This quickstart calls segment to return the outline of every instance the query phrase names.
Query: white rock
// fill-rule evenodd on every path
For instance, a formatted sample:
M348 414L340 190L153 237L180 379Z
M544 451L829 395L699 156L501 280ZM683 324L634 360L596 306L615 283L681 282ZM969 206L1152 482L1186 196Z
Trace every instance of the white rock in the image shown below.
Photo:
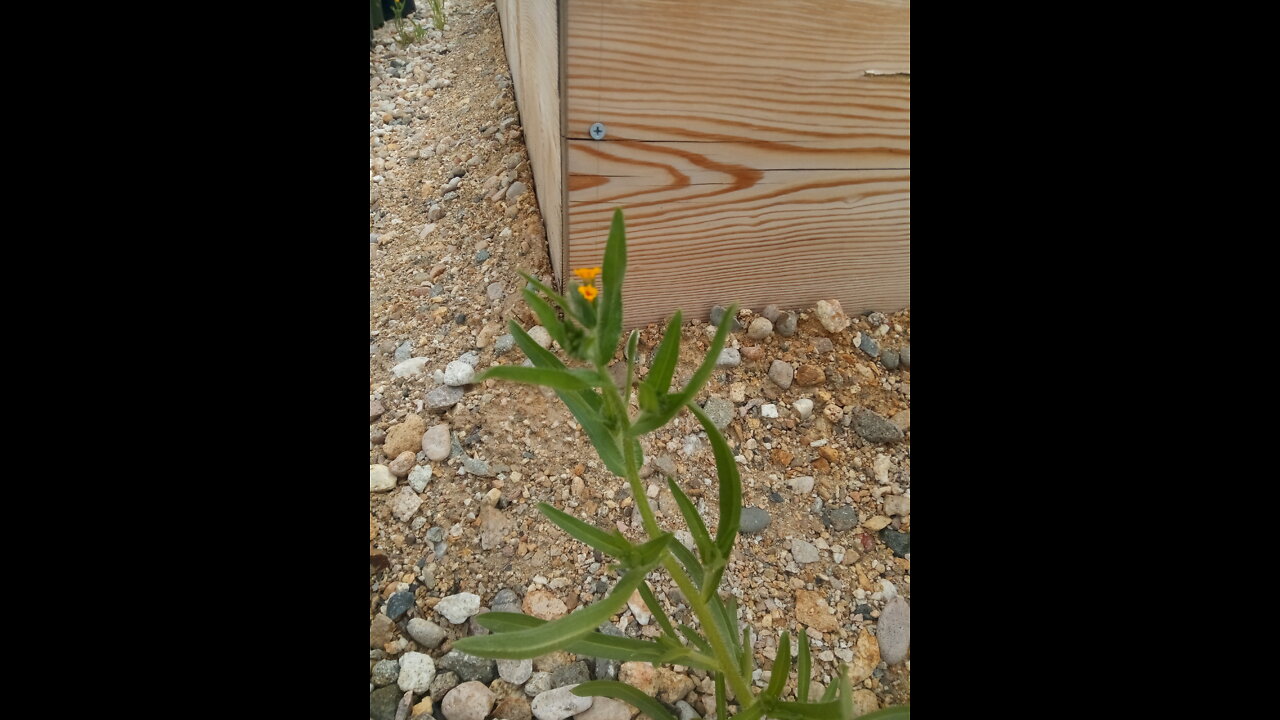
M593 698L592 706L584 712L575 715L575 720L630 720L631 714L629 707L623 702L610 698L597 696Z
M447 365L442 378L443 383L452 387L459 387L469 384L473 381L475 373L472 366L464 362L456 361L452 361Z
M545 349L550 347L552 339L548 331L542 325L536 325L528 331L529 336L541 347Z
M477 681L468 681L457 685L446 694L441 705L441 709L447 720L484 720L493 706L496 699L496 694L483 684Z
M573 695L571 691L578 685L574 684L560 687L538 694L531 703L532 714L539 720L564 720L569 717L586 711L592 706L593 698Z
M731 367L740 365L741 361L740 350L729 348L724 348L720 353L716 361L716 366Z
M814 487L815 479L813 476L797 476L787 481L793 491L802 495L810 493Z
M814 405L813 399L805 398L794 400L793 407L797 412L802 420L806 419L811 415Z
M421 506L423 501L411 487L407 486L403 486L397 494L391 499L391 509L393 514L397 519L407 522Z
M820 559L819 551L815 546L803 540L795 539L792 542L791 550L793 557L797 563L806 564L816 562Z
M779 416L777 406L774 404L765 404L761 406L761 416L765 418L778 418Z
M514 685L520 685L529 680L532 674L532 659L515 660L499 659L496 662L499 675L503 680Z
M387 466L380 464L370 465L369 492L383 492L391 490L396 486L396 479Z
M883 484L889 484L889 479L888 474L891 467L891 460L889 456L880 454L873 461L873 469L875 477L878 483Z
M436 674L434 662L430 656L420 652L407 652L400 658L400 671L398 679L398 685L401 691L407 692L411 690L415 693L426 693Z
M817 301L815 312L819 321L826 330L831 333L837 333L848 327L851 321L844 313L838 300L833 299Z
M877 625L877 641L882 660L888 665L894 665L905 660L910 643L910 610L908 604L902 597L898 596L890 600L882 612Z
M880 578L881 587L881 591L885 600L890 601L899 595L896 587L892 582L885 578Z
M435 461L445 460L449 456L451 449L450 434L450 428L448 424L437 424L426 431L422 440L422 447L429 459Z
M647 625L652 619L652 615L645 603L638 590L635 590L628 599L627 604L636 620L641 625Z
M435 611L447 618L452 624L462 624L479 611L480 605L480 597L476 594L464 592L445 597L436 604Z
M421 375L425 372L425 366L430 359L426 357L421 357L417 358L411 358L396 365L392 368L393 374L397 377L413 377Z
M422 493L433 476L433 471L431 466L415 466L408 476L408 481L410 485L416 493Z

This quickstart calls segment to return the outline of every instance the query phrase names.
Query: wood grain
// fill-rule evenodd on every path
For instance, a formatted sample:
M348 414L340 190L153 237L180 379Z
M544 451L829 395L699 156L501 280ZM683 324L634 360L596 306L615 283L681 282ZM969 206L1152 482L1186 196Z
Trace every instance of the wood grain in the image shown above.
M561 69L560 18L556 0L496 0L508 63L510 67L535 186L534 190L545 222L553 271L559 277L566 273L564 156Z
M628 327L659 320L681 307L688 317L707 318L711 305L736 301L758 309L768 303L797 308L835 296L849 312L899 309L909 304L910 63L909 2L814 0L779 3L774 0L562 0L567 3L564 142L567 153L567 268L599 264L613 207L625 208L631 261L626 291ZM590 140L587 128L600 121L608 128L604 141Z

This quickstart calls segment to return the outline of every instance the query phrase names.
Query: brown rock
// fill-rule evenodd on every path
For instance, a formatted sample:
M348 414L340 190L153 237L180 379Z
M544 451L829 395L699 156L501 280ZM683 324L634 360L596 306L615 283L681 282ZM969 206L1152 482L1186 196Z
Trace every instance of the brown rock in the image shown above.
M818 449L819 455L831 463L837 463L841 458L841 453L837 450L828 446L824 446Z
M382 415L385 411L383 406L379 400L370 400L370 422L372 422Z
M740 350L740 355L743 360L749 362L756 362L763 358L765 351L764 347L742 347Z
M822 594L816 591L796 590L796 616L798 620L811 628L825 632L834 632L840 625L834 615L829 612L830 608Z
M398 455L387 466L393 475L399 478L403 478L407 476L416 464L416 454L412 451L404 451Z
M540 588L527 593L522 603L522 610L527 614L548 621L555 620L567 614L568 609L564 602L548 591Z
M375 520L372 514L370 514L370 540L372 541L376 536L377 525Z
M819 458L813 461L812 465L814 469L820 472L825 472L830 470L830 463L824 458Z
M858 689L851 692L852 710L852 717L857 718L879 709L878 699L872 691L865 689Z
M380 613L372 620L370 628L370 647L375 649L383 646L387 643L392 641L396 636L394 623L390 618L385 615Z
M904 432L908 431L910 428L910 408L903 410L888 419L892 423Z
M872 674L881 659L877 640L864 627L860 632L854 651L854 657L848 668L848 677L851 684L856 686Z
M775 448L771 454L771 459L776 463L784 467L789 466L794 458L793 454L780 448Z
M671 704L683 699L695 686L693 679L687 676L661 667L658 671L657 690L657 697L664 702Z
M532 716L529 701L522 696L510 696L500 701L491 713L492 717L507 720L532 720Z
M629 685L652 697L658 693L658 672L650 663L633 661L623 663L619 668L618 677L619 681Z
M432 716L433 706L433 700L429 695L420 702L413 706L411 713L411 720L426 720ZM528 720L528 718L523 719Z
M399 424L389 429L384 444L384 452L389 457L397 457L402 453L408 451L415 452L421 448L422 437L426 430L426 422L416 414L410 414Z
M802 386L813 386L822 384L825 380L825 372L820 368L813 365L801 365L795 374L795 382Z
M479 517L481 527L480 531L481 545L482 549L489 550L501 546L511 528L510 520L502 512L491 506L486 505L481 511Z

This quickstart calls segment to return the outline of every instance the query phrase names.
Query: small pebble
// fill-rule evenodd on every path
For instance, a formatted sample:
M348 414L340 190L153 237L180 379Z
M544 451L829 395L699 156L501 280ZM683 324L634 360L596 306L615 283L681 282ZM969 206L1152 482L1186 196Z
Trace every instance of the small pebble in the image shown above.
M768 337L773 332L773 324L769 319L762 317L758 317L750 323L747 333L748 337L755 340L762 340Z
M414 606L415 601L413 592L405 590L391 595L387 602L387 606L386 615L393 621L398 619Z
M890 349L886 349L882 351L880 358L881 362L886 369L893 370L898 368L900 359L898 352Z
M774 360L771 364L768 373L768 378L783 389L788 389L792 384L794 376L794 368L791 364L781 360Z
M710 324L719 328L720 323L723 318L726 311L725 307L716 305L711 308L709 320ZM731 319L730 331L735 332L741 329L741 325L736 318Z
M783 311L774 322L774 330L780 335L787 337L794 335L797 328L797 316L795 312L789 311Z
M396 486L396 479L389 468L385 465L379 464L370 465L370 469L369 492L383 492L391 490Z
M797 563L806 564L817 562L820 558L818 549L812 544L800 539L794 539L791 546L791 550L793 557Z
M549 332L542 325L537 325L529 329L528 334L539 346L545 349L550 347L552 340Z
M477 263L482 263L490 258L490 252L486 249L477 252L474 257L474 261Z
M877 639L882 660L888 665L896 665L906 659L910 641L910 611L908 603L899 596L895 596L885 607L878 620L877 629Z
M527 681L532 675L532 659L511 660L498 659L496 662L499 675L503 680L514 685L521 685Z
M388 469L398 478L406 477L416 464L416 454L412 451L406 451L401 453L392 461L388 465Z
M448 672L438 673L436 677L432 682L429 691L433 698L441 698L460 683L460 680L454 672Z
M429 460L436 461L444 460L449 456L451 447L450 428L449 424L437 424L426 431L422 439L422 448Z
M591 707L593 700L592 696L580 697L573 694L572 689L577 685L567 685L549 690L535 696L531 704L531 711L538 720L564 720L573 715L587 711Z
M407 692L411 691L417 694L426 694L436 673L434 662L430 656L420 652L406 652L400 660L400 671L398 679L398 685L401 691Z
M744 507L741 513L740 520L740 532L745 533L755 533L761 531L770 525L771 518L768 512L762 509L751 507Z
M412 341L407 340L397 347L394 353L395 360L398 362L402 362L411 358L412 348Z
M495 353L500 355L510 351L514 346L514 337L510 334L505 334L498 337L497 338L494 344Z
M909 370L910 368L910 345L908 344L901 348L900 353L899 351L901 366Z
M781 313L778 305L772 304L767 306L761 311L761 315L770 321L771 323L776 322Z
M408 621L407 630L414 641L427 648L434 648L440 645L446 636L446 631L434 622L423 618L413 618Z
M765 404L761 406L761 416L764 418L779 418L778 407L774 404Z
M475 681L469 681L460 684L446 694L441 705L441 711L447 720L484 720L495 703L496 695L482 683Z
M910 533L902 533L886 527L879 532L880 537L896 556L903 557L910 553Z
M433 609L454 624L462 624L479 611L480 607L480 597L474 593L463 592L442 598Z
M385 659L377 662L374 666L371 676L371 681L374 686L381 687L388 685L396 681L400 672L400 664L398 660L389 659Z
M504 287L502 283L498 282L494 282L487 286L486 291L486 296L491 300L497 301L502 299L504 295Z
M461 388L448 386L440 386L427 393L426 400L426 405L432 412L439 413L443 413L458 403L463 397L465 393Z
M370 422L377 420L385 411L383 406L380 401L370 399Z
M704 411L715 427L719 430L724 430L732 419L734 414L734 407L731 401L715 396L710 396L702 407ZM667 462L671 462L670 458L665 458ZM674 472L668 474L674 475Z
M848 327L851 321L844 313L838 300L819 300L815 307L815 315L824 329L831 333L837 333Z
M443 383L451 387L459 387L464 386L473 382L475 373L473 367L464 362L452 361L447 365L442 378Z
M904 435L902 430L885 418L871 411L861 411L854 420L854 429L858 434L869 442L878 443L895 443L904 439Z
M825 512L824 524L828 524L836 531L844 532L852 529L858 526L859 522L859 516L857 510L853 507L846 506L835 508L827 508Z
M726 348L720 352L715 365L722 367L734 367L740 365L741 361L740 353L738 349Z
M794 401L793 406L802 421L810 417L814 407L814 403L812 399L806 398L801 398Z
M863 333L859 347L860 349L872 357L877 357L881 354L878 345L875 340L872 339L869 334Z

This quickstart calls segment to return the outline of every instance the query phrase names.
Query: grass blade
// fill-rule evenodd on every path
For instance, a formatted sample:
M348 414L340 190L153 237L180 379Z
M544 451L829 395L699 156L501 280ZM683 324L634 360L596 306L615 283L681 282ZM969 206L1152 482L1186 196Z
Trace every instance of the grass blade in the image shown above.
M617 681L603 680L583 682L572 689L574 695L582 697L600 696L624 701L633 705L653 720L677 720L674 716L654 698L629 685Z
M798 680L796 696L799 702L804 703L810 702L808 696L810 684L811 662L808 640L806 630L803 626L799 629L798 644Z
M910 705L905 706L894 706L886 708L861 716L858 720L909 720L910 714Z

